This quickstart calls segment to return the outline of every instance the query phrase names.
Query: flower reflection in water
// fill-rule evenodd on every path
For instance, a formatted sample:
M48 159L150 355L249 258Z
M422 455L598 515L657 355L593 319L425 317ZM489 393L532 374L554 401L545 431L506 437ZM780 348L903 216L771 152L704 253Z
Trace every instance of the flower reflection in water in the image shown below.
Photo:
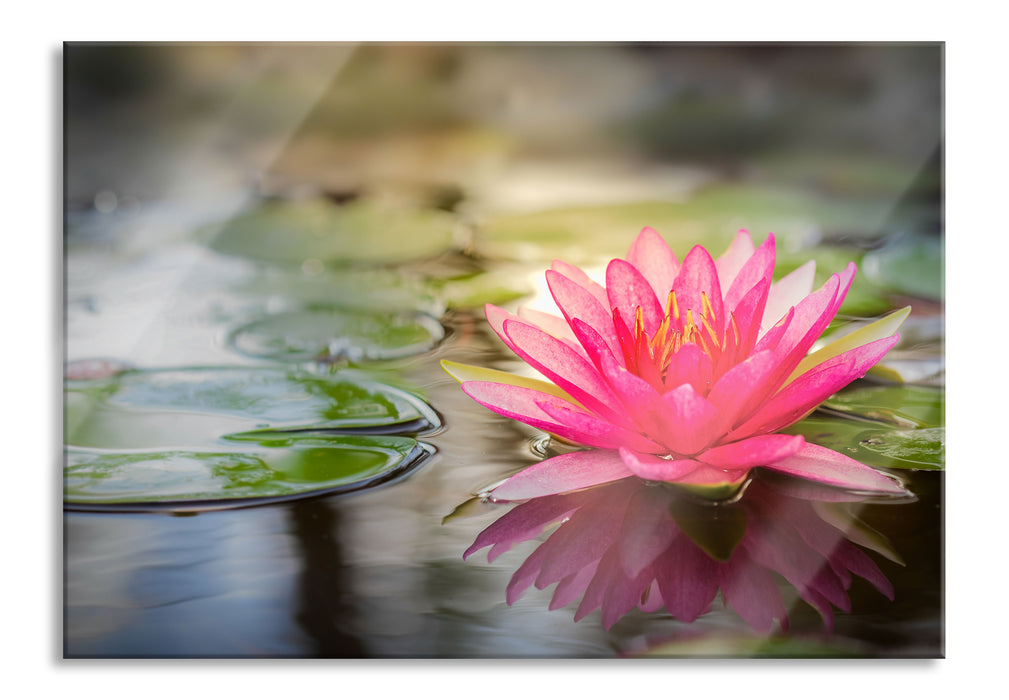
M535 538L552 525L561 523L518 569L507 586L506 601L510 606L532 586L541 589L556 583L549 609L561 608L582 597L574 616L576 621L599 608L606 629L635 607L646 613L664 608L679 621L692 622L709 610L717 594L755 631L762 634L788 629L788 612L777 577L783 577L800 597L819 612L828 631L833 629L833 608L850 611L848 592L854 575L865 579L892 601L893 586L870 557L854 541L900 563L884 538L857 521L847 510L862 497L852 493L786 478L760 476L751 481L740 499L718 504L702 500L674 487L630 478L583 490L534 498L518 504L481 533L463 557L489 546L488 561L492 561L516 544Z

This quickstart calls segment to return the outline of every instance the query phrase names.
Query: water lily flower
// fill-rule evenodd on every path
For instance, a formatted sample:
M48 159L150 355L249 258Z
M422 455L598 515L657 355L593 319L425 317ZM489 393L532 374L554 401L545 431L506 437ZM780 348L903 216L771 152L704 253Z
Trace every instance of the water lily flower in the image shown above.
M471 398L493 411L545 431L563 441L594 449L558 455L523 470L492 491L495 499L516 500L573 490L632 476L647 480L676 483L717 498L735 492L753 468L761 467L841 487L867 491L899 493L904 489L896 480L835 451L777 432L804 417L826 398L865 373L899 340L897 329L911 309L904 308L809 353L839 310L857 270L853 262L812 292L815 269L813 260L774 282L775 240L772 234L757 248L748 232L740 231L726 252L715 260L703 246L694 246L681 263L656 231L645 227L633 242L626 259L613 259L606 268L605 286L592 280L582 269L556 260L545 275L560 315L521 309L517 315L487 304L487 319L502 341L545 380L446 361L442 364Z
M518 567L506 588L506 601L510 606L531 587L543 589L556 584L548 609L555 610L581 599L574 616L576 622L598 608L606 629L636 607L645 613L665 609L677 619L688 624L709 611L719 590L724 601L759 635L788 629L788 610L775 576L780 575L799 597L819 612L828 631L833 629L834 608L850 612L849 589L856 574L893 601L894 587L874 561L850 540L854 540L899 564L904 563L884 538L855 519L828 486L812 490L778 489L769 480L754 479L738 502L731 505L702 505L683 492L631 478L575 492L538 497L519 504L482 531L464 557L489 546L488 561L492 561L518 543L534 539L550 526L561 523Z

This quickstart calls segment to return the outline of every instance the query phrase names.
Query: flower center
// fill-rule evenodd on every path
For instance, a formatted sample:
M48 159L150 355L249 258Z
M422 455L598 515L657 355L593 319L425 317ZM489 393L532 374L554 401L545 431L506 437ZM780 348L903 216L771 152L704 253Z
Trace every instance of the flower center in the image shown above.
M675 291L669 291L663 319L653 334L647 332L641 307L637 307L632 330L626 327L617 309L614 310L614 320L627 368L660 390L671 388L685 380L693 381L699 390L711 384L713 371L721 365L719 361L725 353L739 346L740 334L735 318L730 313L730 323L723 336L717 329L718 322L707 293L701 292L702 306L699 314L690 308L681 314ZM683 348L693 344L709 359L700 367L674 367L674 360Z

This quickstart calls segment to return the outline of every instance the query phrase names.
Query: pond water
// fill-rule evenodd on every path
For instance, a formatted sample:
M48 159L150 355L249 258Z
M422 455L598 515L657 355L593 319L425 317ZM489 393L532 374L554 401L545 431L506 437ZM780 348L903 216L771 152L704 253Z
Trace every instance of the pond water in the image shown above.
M76 139L101 128L71 90L66 231L66 346L64 388L64 654L68 657L382 657L579 658L657 656L939 657L944 654L943 525L945 398L943 249L936 134L929 130L914 154L853 155L838 145L831 156L749 148L749 137L783 146L760 118L766 98L743 90L747 128L726 116L739 104L675 113L685 134L708 134L708 121L733 137L734 162L711 141L674 137L656 126L676 81L655 78L652 53L600 48L600 84L647 83L654 112L631 120L656 155L651 161L625 145L584 156L585 133L536 155L501 145L517 133L541 146L560 132L528 135L534 123L515 94L498 120L497 97L466 103L489 132L437 116L459 106L438 89L429 103L382 76L406 70L411 86L451 72L454 88L481 98L483 80L514 80L532 65L553 65L552 91L582 71L539 57L470 49L459 68L440 51L376 54L349 72L349 98L321 100L271 167L280 184L220 182L199 195L129 200L131 177L105 188L94 173L130 173ZM677 490L632 480L519 505L487 502L475 496L513 473L571 447L477 405L441 367L442 360L527 373L484 319L484 304L548 308L543 271L560 258L598 275L646 225L657 229L680 257L699 242L718 255L743 225L760 241L772 230L778 240L776 279L815 258L818 284L853 259L860 271L828 335L910 305L899 343L878 366L786 431L851 456L901 480L908 493L889 499L822 488L757 469L736 500L714 504ZM274 126L239 121L239 130L198 172L213 170ZM395 120L412 99L434 108L412 115L431 130L403 133ZM588 98L582 108L608 124L619 118ZM361 103L390 116L376 136ZM247 99L260 106L279 88L270 81ZM174 154L162 144L150 146L167 169ZM921 78L931 100L930 51ZM699 84L719 85L719 77L700 71ZM349 139L326 132L329 116ZM232 65L212 51L207 66ZM138 113L153 120L156 99ZM308 89L288 76L287 90ZM718 152L698 160L692 148Z

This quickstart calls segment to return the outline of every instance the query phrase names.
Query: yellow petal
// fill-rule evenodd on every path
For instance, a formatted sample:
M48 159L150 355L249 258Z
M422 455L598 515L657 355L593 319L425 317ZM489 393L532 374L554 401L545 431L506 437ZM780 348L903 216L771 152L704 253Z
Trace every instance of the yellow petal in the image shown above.
M789 377L786 384L792 381L814 367L825 362L842 353L880 339L890 336L897 331L910 312L911 307L907 306L865 326L841 337L804 358Z
M553 383L538 379L520 376L512 373L477 366L442 360L440 365L448 374L461 383L468 381L485 381L531 389L552 395L570 402L576 405L580 405L564 391Z

